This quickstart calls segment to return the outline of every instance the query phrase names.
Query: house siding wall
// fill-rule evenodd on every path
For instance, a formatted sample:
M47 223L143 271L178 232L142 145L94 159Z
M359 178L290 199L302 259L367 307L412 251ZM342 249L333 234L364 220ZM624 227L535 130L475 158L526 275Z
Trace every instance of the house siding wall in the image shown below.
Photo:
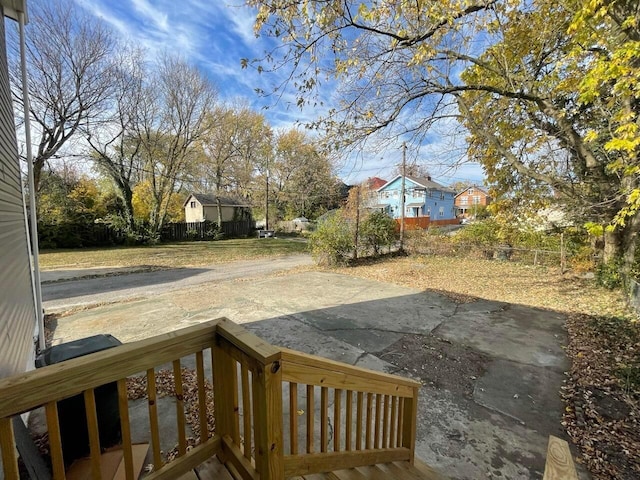
M218 214L216 206L204 206L204 219L212 222L217 223L218 219ZM223 222L234 221L234 211L235 207L225 206L221 206L221 214Z
M421 186L406 178L405 183L405 207L406 207L405 217L409 218L430 216L432 220L448 220L455 219L454 193L449 191L435 189L424 191ZM398 178L385 185L382 189L378 191L378 200L380 204L388 204L387 212L395 218L401 218L401 198L402 178ZM423 206L417 209L406 206L412 203L424 203Z
M0 330L0 378L23 372L33 367L34 347L33 339L36 328L36 318L30 267L30 261L21 184L21 177L7 67L5 36L4 11L0 6L1 19L0 24L0 247Z
M204 221L204 216L203 207L201 203L192 197L190 197L185 204L185 223L195 223ZM195 208L191 207L191 203L195 201Z

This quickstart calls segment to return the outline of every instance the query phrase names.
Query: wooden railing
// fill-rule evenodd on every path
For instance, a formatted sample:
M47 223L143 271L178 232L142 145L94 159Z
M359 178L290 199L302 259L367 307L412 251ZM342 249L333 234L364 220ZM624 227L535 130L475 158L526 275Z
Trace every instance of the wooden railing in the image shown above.
M80 394L84 396L92 473L91 478L101 479L101 449L95 395L95 388L117 381L122 450L127 480L134 479L132 441L126 378L146 371L150 434L154 471L148 479L175 478L195 467L217 453L221 447L221 438L207 427L204 357L207 350L211 351L214 342L217 320L138 342L121 346L0 380L0 441L5 479L19 479L18 464L14 444L12 417L41 407L45 407L52 469L54 479L65 479L65 465L58 412L58 401ZM178 459L166 464L161 454L159 438L167 432L160 432L157 405L155 368L166 363L172 364L175 377ZM199 429L202 434L194 448L187 450L181 376L181 359L192 354L196 355L196 370L198 382L198 402L200 406Z
M176 478L216 454L237 479L281 480L290 476L399 460L413 461L414 454L418 383L401 377L383 374L272 346L225 318L49 366L0 381L0 441L5 479L19 479L11 417L45 406L53 474L56 479L66 478L57 404L63 399L80 394L84 396L89 437L92 478L100 478L101 448L94 391L101 385L117 382L123 457L127 479L134 479L132 445L126 380L137 373L145 371L154 471L145 479ZM176 402L177 458L169 463L160 453L160 438L167 434L159 429L155 372L163 364L171 364L174 375L173 393ZM197 380L198 430L201 434L193 448L187 448L181 359L194 354ZM215 407L215 433L209 427L206 415L211 399L207 397L205 365L211 357L213 392Z
M414 454L418 388L420 384L408 379L367 370L290 350L282 349L282 379L289 384L284 388L288 398L288 447L284 462L285 477L402 460L413 462Z

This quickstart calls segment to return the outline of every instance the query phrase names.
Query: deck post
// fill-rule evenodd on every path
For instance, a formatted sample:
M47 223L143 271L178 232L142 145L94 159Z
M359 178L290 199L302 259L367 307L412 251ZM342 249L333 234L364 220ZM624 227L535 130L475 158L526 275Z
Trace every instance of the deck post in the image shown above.
M256 450L255 455L255 464L261 480L284 480L283 422L282 393L282 376L281 359L259 366L253 377L253 391L256 415L254 421Z
M233 439L238 438L237 424L234 420L239 411L238 400L238 390L237 367L236 361L220 348L218 338L212 347L213 351L212 357L213 365L213 385L215 410L216 434L222 438L227 435ZM224 448L221 454L224 457ZM225 458L219 459L224 462Z
M412 398L404 398L403 419L402 446L410 450L410 457L409 462L414 465L415 453L416 434L417 422L417 413L418 397L419 387L413 387L413 394Z

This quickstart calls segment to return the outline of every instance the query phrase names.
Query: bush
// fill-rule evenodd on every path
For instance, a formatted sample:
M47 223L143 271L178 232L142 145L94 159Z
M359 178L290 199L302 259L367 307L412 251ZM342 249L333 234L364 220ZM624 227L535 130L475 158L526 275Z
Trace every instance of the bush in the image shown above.
M317 263L329 265L341 265L346 264L349 257L354 248L354 237L352 227L343 216L341 211L337 211L318 224L317 229L309 236L311 252Z
M600 263L596 269L595 276L597 284L611 290L622 287L623 285L623 276L621 272L622 268L622 260L615 260L605 263Z
M359 235L362 240L363 245L373 250L374 255L379 255L381 247L390 247L398 238L398 233L396 230L396 222L391 217L380 211L376 211L367 216L367 218L361 223Z

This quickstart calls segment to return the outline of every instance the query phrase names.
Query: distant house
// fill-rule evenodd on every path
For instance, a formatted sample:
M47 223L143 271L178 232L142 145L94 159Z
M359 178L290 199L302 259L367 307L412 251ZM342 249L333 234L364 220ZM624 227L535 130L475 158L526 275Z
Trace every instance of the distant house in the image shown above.
M465 218L475 217L475 211L480 206L484 207L490 204L492 199L485 188L474 185L457 194L455 198L455 205L458 217Z
M449 224L456 220L454 203L455 191L436 182L429 177L415 177L406 175L405 180L405 210L404 214L407 224L425 228L430 224ZM400 219L402 215L401 207L402 201L401 195L402 185L402 176L399 175L382 186L377 191L377 203L374 208L382 210L396 219Z
M218 222L218 200L220 208L222 222L248 220L252 218L251 207L246 200L217 196L209 194L192 193L184 202L185 218L186 223L195 223L207 221Z
M361 192L360 204L362 208L370 210L375 207L378 203L378 190L387 183L387 181L378 177L370 177L362 183Z
M365 182L365 186L370 190L377 190L383 186L387 183L387 181L378 177L369 177Z

